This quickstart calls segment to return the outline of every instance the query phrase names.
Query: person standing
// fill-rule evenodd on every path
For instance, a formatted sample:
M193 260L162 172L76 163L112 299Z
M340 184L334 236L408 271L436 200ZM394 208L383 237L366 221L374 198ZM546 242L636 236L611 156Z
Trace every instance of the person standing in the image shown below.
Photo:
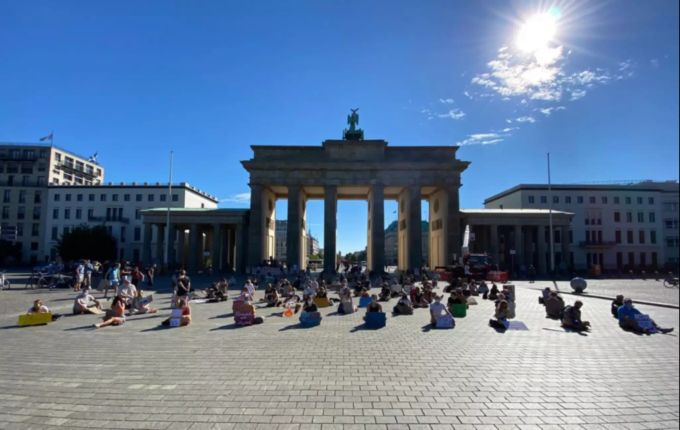
M118 287L120 283L120 263L116 263L109 268L105 275L106 285L105 284L104 299L108 298L107 297L109 288L113 288L114 292L117 291Z
M147 284L149 287L153 287L154 283L154 278L156 270L156 264L153 264L147 268Z

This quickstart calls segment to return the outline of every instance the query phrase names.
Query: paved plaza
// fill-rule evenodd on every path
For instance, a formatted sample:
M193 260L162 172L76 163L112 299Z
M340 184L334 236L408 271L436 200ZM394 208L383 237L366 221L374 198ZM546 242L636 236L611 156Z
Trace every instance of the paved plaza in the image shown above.
M517 284L517 317L528 329L498 333L486 325L493 311L492 303L482 300L451 330L423 330L429 318L426 310L417 310L414 316L388 317L387 327L376 331L362 330L362 313L338 316L332 308L321 309L324 317L320 328L298 329L297 319L281 317L281 309L262 308L257 311L265 320L264 325L241 328L234 327L230 302L192 305L194 322L186 328L158 329L159 324L168 314L168 293L156 293L154 305L162 309L157 315L132 316L124 326L93 330L97 316L66 316L47 326L16 328L16 317L40 296L53 311L70 312L73 293L63 290L0 290L0 429L94 428L217 429L657 429L678 428L679 398L678 309L639 305L661 325L677 328L673 334L644 336L621 331L610 314L608 300L584 297L583 316L593 324L592 332L581 335L563 331L557 321L546 319L534 289L550 283ZM648 288L643 284L630 284L628 292ZM588 290L595 294L598 283L608 281L593 281ZM575 296L565 295L568 304ZM384 305L391 310L394 300Z

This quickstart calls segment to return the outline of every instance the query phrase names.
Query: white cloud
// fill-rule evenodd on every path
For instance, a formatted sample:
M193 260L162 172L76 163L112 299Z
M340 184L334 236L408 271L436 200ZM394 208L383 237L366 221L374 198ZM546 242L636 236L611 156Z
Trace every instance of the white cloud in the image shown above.
M556 106L558 107L553 107L541 108L537 110L546 116L549 116L554 112L567 109L563 106Z
M654 58L650 60L650 63L652 67L656 68L660 67L660 63L658 59L656 58Z
M464 93L463 93L467 98L472 100L473 98L473 97L468 91L464 91Z
M456 145L462 146L481 145L493 145L502 142L507 138L511 136L511 132L518 129L518 127L506 127L499 131L494 131L483 133L479 133L469 134L466 139L456 142Z
M250 192L243 192L245 193L240 193L224 198L219 199L220 202L238 203L240 204L249 203L250 201L251 196Z
M452 109L447 112L448 113L437 114L438 119L439 118L449 118L454 120L458 120L463 118L466 114L461 110L456 108L457 109Z
M453 104L454 102L455 101L451 98L447 98L445 99L441 98L439 99L440 103L445 104Z
M521 123L535 123L536 121L536 119L534 117L530 116L523 116L515 118L515 121Z
M608 84L615 80L626 79L634 75L635 64L630 60L620 61L615 71L598 68L591 68L569 73L566 68L571 51L565 51L562 46L551 46L539 50L532 54L525 54L508 47L501 47L495 58L487 63L487 70L474 76L471 81L474 84L483 87L486 91L506 101L519 98L521 104L527 104L531 99L554 103L564 99L569 100L577 100L588 94L585 90Z

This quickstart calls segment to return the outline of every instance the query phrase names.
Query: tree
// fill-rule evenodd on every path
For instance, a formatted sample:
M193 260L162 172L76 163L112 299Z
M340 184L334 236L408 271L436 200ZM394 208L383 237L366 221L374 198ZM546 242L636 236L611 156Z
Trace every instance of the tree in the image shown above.
M112 260L116 258L117 243L115 239L107 230L104 226L96 226L92 227L85 225L80 225L67 233L63 234L59 239L56 246L57 251L64 261L71 261L84 258L100 261Z

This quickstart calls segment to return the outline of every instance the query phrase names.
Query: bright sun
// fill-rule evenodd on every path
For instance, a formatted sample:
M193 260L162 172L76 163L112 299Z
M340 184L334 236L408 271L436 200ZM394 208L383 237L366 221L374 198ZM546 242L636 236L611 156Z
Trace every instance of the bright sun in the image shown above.
M522 26L519 32L516 40L516 44L519 49L527 53L534 53L540 50L545 49L555 36L557 31L557 24L556 26L557 17L553 14L548 12L544 13L539 13L529 18Z

